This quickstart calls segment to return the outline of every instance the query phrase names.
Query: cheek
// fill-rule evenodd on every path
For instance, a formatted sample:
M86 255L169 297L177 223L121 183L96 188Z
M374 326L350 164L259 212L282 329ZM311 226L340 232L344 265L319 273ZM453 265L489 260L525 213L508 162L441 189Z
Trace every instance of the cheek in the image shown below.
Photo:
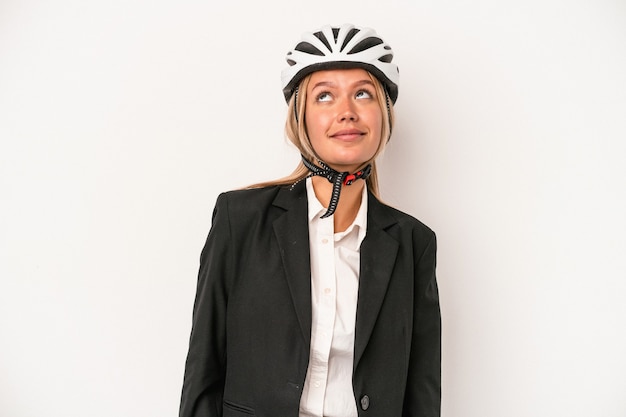
M323 114L319 114L318 112L310 112L305 119L305 124L307 132L311 141L316 139L321 136L323 136L327 129L327 121Z
M379 135L382 133L383 121L382 116L379 111L374 111L376 112L372 112L369 116L369 123L372 134Z

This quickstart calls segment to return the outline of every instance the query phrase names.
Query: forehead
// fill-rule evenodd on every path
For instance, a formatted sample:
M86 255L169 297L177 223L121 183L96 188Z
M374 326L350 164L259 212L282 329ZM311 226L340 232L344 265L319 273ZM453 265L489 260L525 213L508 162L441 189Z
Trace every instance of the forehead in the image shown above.
M372 79L371 75L366 70L359 68L354 68L352 69L338 69L317 71L312 73L309 85L310 88L314 88L317 83L328 83L340 85L348 85L363 81L371 81Z

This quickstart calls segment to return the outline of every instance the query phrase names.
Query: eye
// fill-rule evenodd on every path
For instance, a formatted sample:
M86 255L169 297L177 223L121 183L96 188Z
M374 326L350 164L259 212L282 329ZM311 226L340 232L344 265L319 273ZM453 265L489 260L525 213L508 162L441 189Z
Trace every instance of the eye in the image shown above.
M373 94L367 90L363 89L364 90L360 90L356 93L355 98L360 99L369 99L373 98Z
M330 93L328 92L323 92L319 94L318 94L316 98L316 101L321 102L326 102L331 101L332 97Z

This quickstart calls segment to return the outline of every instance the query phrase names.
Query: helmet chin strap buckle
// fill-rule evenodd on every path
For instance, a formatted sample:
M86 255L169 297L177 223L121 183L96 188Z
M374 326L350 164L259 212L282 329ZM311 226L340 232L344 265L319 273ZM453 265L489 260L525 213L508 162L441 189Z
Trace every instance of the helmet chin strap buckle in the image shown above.
M343 184L347 186L352 184L357 178L357 175L361 173L363 171L359 171L358 173L352 174L347 175L344 179Z

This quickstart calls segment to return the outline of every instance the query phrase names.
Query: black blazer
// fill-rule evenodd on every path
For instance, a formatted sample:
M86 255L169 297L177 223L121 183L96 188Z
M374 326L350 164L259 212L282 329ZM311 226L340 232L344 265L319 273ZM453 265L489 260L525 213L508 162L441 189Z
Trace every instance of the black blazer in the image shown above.
M275 187L227 192L219 196L214 210L212 227L202 252L189 349L185 371L180 410L180 417L297 417L309 359L312 313L306 188L303 180L293 188ZM436 254L436 235L417 219L380 203L370 192L368 199L367 233L360 250L360 270L354 350L353 387L359 416L388 417L440 417L440 312L435 274Z

